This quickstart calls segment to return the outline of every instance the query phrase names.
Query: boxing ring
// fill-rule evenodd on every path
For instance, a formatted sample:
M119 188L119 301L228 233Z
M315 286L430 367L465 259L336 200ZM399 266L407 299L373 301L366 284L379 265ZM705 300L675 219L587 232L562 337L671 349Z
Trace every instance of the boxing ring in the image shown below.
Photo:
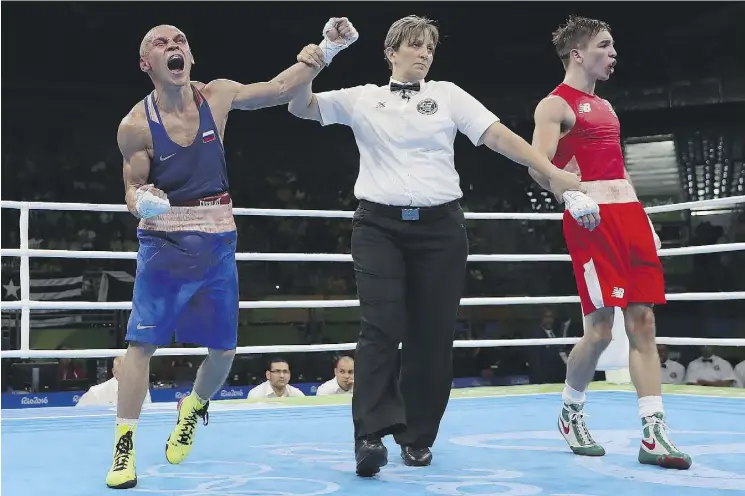
M134 492L163 495L214 496L272 495L309 496L330 494L375 495L506 495L597 496L620 494L650 495L671 488L677 496L745 493L745 389L664 386L665 405L674 441L695 459L690 471L678 472L637 464L640 430L635 393L628 384L593 383L588 401L589 425L596 440L605 445L607 456L599 458L573 456L554 426L560 406L561 385L490 387L454 390L434 449L433 465L425 468L404 467L393 440L387 439L390 462L375 479L361 479L355 476L349 396L291 398L258 401L220 400L210 404L210 425L199 429L194 450L184 465L172 466L165 461L162 448L175 420L175 403L148 405L142 415L136 441L139 483ZM109 491L103 481L110 464L115 408L39 408L2 411L2 494L93 496ZM2 208L20 209L20 249L1 249L2 257L20 257L21 301L2 302L2 310L21 310L21 349L2 352L2 358L98 358L124 355L124 349L64 350L30 350L30 312L34 310L129 310L132 302L76 302L30 300L29 265L30 257L136 259L136 252L80 251L29 249L29 214L31 210L127 212L125 205L1 201ZM263 253L237 253L237 261L314 262L352 262L349 254ZM578 296L462 298L462 306L577 304ZM304 301L240 301L240 309L297 308L338 308L359 306L358 300L308 300ZM234 215L352 219L352 211L288 210L234 208ZM238 347L237 354L353 350L356 343ZM455 347L536 346L574 344L578 338L454 341ZM469 255L468 262L569 262L568 254ZM731 207L745 202L744 196L646 208L649 214L686 210ZM745 250L745 242L659 250L660 257L680 256ZM468 220L561 220L562 213L465 213ZM667 294L668 301L745 300L745 291ZM673 345L745 346L745 339L659 338L657 342ZM161 348L156 355L205 355L206 348Z

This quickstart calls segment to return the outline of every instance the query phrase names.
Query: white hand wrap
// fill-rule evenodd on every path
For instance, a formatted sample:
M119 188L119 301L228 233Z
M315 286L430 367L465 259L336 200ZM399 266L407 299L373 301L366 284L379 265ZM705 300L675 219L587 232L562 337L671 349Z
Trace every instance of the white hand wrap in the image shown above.
M567 209L575 220L587 215L599 213L599 205L585 194L579 191L565 191L562 196L564 200Z
M170 209L170 202L166 199L159 198L148 190L141 187L136 192L136 202L135 206L136 210L141 217L147 219L162 214Z
M328 22L324 25L322 32L323 39L319 45L324 54L324 60L327 67L330 63L335 55L356 41L359 37L358 33L350 21L349 26L351 30L351 34L343 38L342 37L343 43L340 43L341 40L331 41L326 37L327 32L336 27L337 23L339 22L338 18L330 18Z
M652 223L650 218L648 216L648 219L651 231L653 235L654 240L656 249L659 250L661 247L661 241L655 230L653 223Z

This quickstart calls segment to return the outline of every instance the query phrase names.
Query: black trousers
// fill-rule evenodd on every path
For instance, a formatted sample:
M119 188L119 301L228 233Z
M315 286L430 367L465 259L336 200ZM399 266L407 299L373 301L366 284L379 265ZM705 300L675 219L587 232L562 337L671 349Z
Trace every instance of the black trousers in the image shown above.
M468 245L463 212L457 201L437 207L408 210L361 201L354 216L351 246L360 307L361 328L355 358L355 392L352 403L355 439L393 434L398 444L421 448L433 446L449 397L452 379L452 354L455 323L465 281ZM402 343L400 372L398 368L398 347ZM403 220L402 216L412 218L418 216L418 220Z

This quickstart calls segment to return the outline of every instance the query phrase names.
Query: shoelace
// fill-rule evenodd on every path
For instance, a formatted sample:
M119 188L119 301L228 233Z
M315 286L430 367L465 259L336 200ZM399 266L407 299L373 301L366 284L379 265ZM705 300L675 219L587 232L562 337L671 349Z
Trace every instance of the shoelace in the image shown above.
M569 419L572 424L578 427L578 435L580 442L584 445L594 445L595 443L590 434L586 426L584 419L586 415L584 411L577 411L569 410Z
M132 431L129 431L122 435L116 445L116 454L114 458L114 471L120 471L125 469L126 467L133 448Z
M204 425L208 425L208 417L207 404L202 409L193 411L192 413L185 417L182 429L179 435L178 442L181 444L186 445L190 444L193 436L193 433L196 427L197 421L197 416L201 417Z
M671 442L667 435L668 430L671 430L663 420L656 416L646 417L646 418L650 427L650 433L653 437L655 435L654 430L654 426L660 426L660 434L664 442L668 444L673 450L678 451L677 447Z

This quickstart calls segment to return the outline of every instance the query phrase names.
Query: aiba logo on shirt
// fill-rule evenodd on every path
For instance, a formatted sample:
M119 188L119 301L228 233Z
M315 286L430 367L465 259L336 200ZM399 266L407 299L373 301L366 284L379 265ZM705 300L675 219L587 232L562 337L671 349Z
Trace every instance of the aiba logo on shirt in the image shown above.
M438 108L436 101L430 98L426 98L418 103L416 108L419 113L426 115L431 115L437 112Z

